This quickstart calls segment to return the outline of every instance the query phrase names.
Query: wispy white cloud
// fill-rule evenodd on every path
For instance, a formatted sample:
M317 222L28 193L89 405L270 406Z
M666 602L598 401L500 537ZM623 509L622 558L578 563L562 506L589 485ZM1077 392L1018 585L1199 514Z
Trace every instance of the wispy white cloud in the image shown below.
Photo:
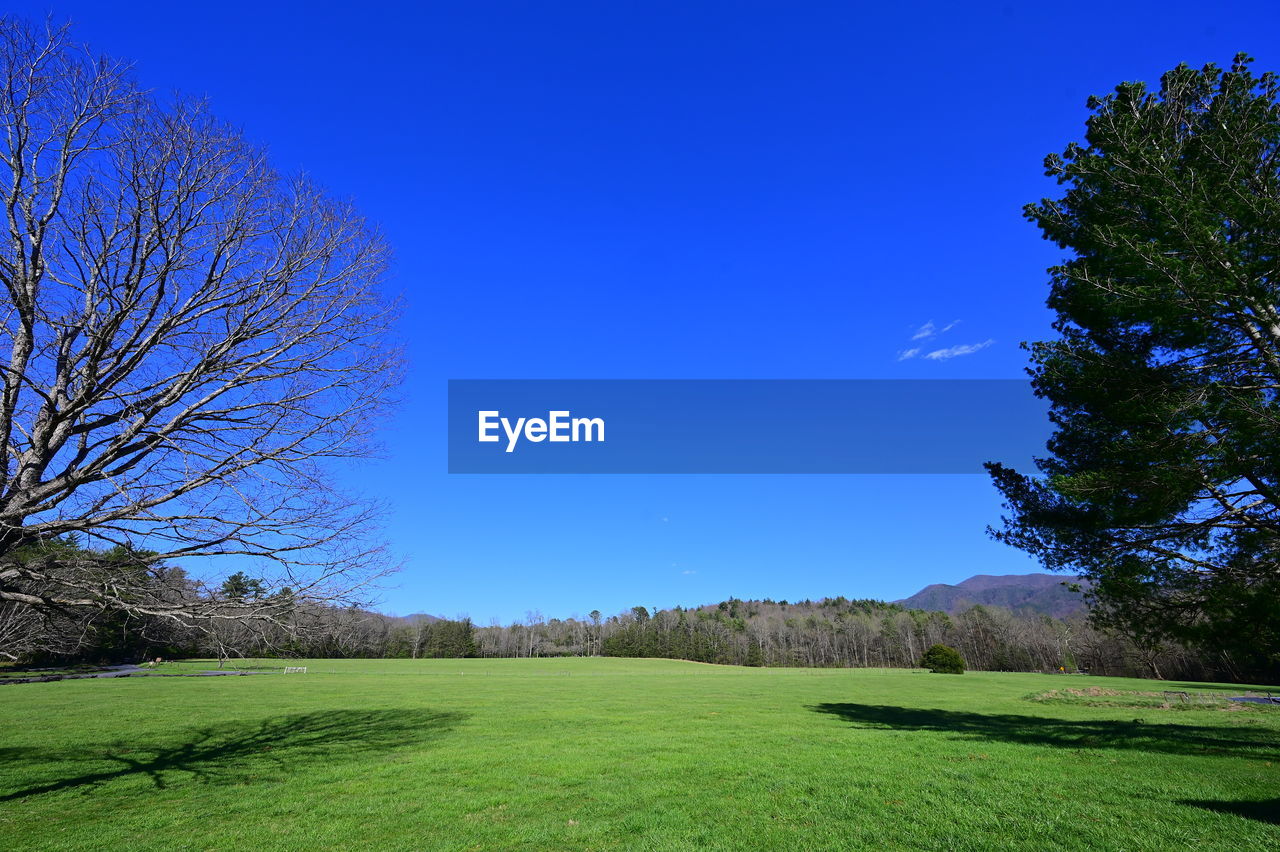
M683 570L685 571L681 571L682 575L692 575L697 573L696 570Z
M989 339L978 343L960 344L944 348L936 348L926 351L923 345L911 345L898 351L896 360L900 362L917 358L938 362L976 353L994 344L994 339ZM910 339L913 344L917 341L932 340L951 331L962 323L962 319L955 319L940 327L931 319L913 331ZM935 341L928 345L937 346L939 342Z
M936 332L934 323L930 320L920 327L913 335L911 339L916 340L926 339L934 336Z
M934 350L924 355L923 359L941 361L972 354L988 347L994 343L994 339L988 339L980 343L958 345L943 349Z

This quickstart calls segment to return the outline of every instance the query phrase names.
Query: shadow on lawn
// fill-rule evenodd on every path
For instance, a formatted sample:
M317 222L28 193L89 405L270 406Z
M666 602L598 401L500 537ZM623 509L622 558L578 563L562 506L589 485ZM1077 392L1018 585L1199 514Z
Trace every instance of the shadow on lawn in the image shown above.
M1127 749L1176 754L1241 756L1272 760L1280 759L1280 738L1255 729L1169 724L1148 724L1139 720L1066 720L1057 718L1006 714L984 714L960 711L846 703L823 703L807 709L836 716L863 728L895 729L952 733L966 739L991 739L1016 743L1057 747Z
M1192 806L1227 814L1235 815L1275 825L1280 825L1280 797L1271 800L1255 801L1242 801L1234 802L1226 801L1182 800L1179 804Z
M254 722L236 722L191 730L175 744L121 743L71 750L7 748L0 751L0 769L12 774L15 764L48 767L61 776L0 795L0 802L141 775L148 776L158 789L168 787L176 773L184 773L201 783L252 781L261 773L295 771L308 763L334 763L359 754L418 745L445 734L465 718L466 714L420 710L336 710L273 717Z

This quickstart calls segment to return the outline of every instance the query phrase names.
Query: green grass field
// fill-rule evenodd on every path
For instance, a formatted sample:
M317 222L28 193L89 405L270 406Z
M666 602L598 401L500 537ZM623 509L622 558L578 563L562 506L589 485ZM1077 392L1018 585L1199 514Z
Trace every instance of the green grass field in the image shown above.
M282 675L274 662L249 677L83 680L0 686L0 846L7 849L799 849L1085 849L1132 850L1280 848L1280 708L1229 704L1209 696L1238 694L1242 687L1028 674L969 673L958 677L897 670L746 669L661 660L555 660L305 661L307 675ZM1162 688L1204 692L1202 703L1165 705ZM161 670L212 667L184 662Z

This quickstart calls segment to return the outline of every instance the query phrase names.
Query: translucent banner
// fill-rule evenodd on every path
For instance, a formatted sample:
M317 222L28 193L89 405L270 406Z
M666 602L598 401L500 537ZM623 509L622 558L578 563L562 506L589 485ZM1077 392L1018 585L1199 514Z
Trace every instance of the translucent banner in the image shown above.
M984 461L999 461L1028 471L1034 456L1043 455L1051 431L1047 403L1036 398L1026 380L453 380L449 382L449 473L893 473L981 473Z

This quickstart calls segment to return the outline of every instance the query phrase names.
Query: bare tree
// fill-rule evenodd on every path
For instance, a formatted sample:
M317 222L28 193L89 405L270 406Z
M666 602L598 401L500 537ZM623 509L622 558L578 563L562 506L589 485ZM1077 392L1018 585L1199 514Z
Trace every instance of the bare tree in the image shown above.
M18 661L26 655L40 652L57 653L70 653L76 650L84 636L84 622L59 617L59 613L41 611L26 605L10 601L0 602L0 660Z
M0 19L0 194L0 276L4 289L0 385L0 601L41 610L122 610L201 623L217 618L274 620L303 601L340 600L385 566L380 549L367 543L373 509L334 490L326 471L329 461L368 455L370 431L398 378L398 356L388 337L394 307L378 294L389 248L348 203L332 200L305 177L283 178L237 130L215 119L202 102L158 98L135 87L127 67L74 44L65 29ZM257 561L268 595L231 601L197 581L194 595L155 591L161 564L204 565L191 558L231 555ZM41 545L77 531L142 554L133 569Z

